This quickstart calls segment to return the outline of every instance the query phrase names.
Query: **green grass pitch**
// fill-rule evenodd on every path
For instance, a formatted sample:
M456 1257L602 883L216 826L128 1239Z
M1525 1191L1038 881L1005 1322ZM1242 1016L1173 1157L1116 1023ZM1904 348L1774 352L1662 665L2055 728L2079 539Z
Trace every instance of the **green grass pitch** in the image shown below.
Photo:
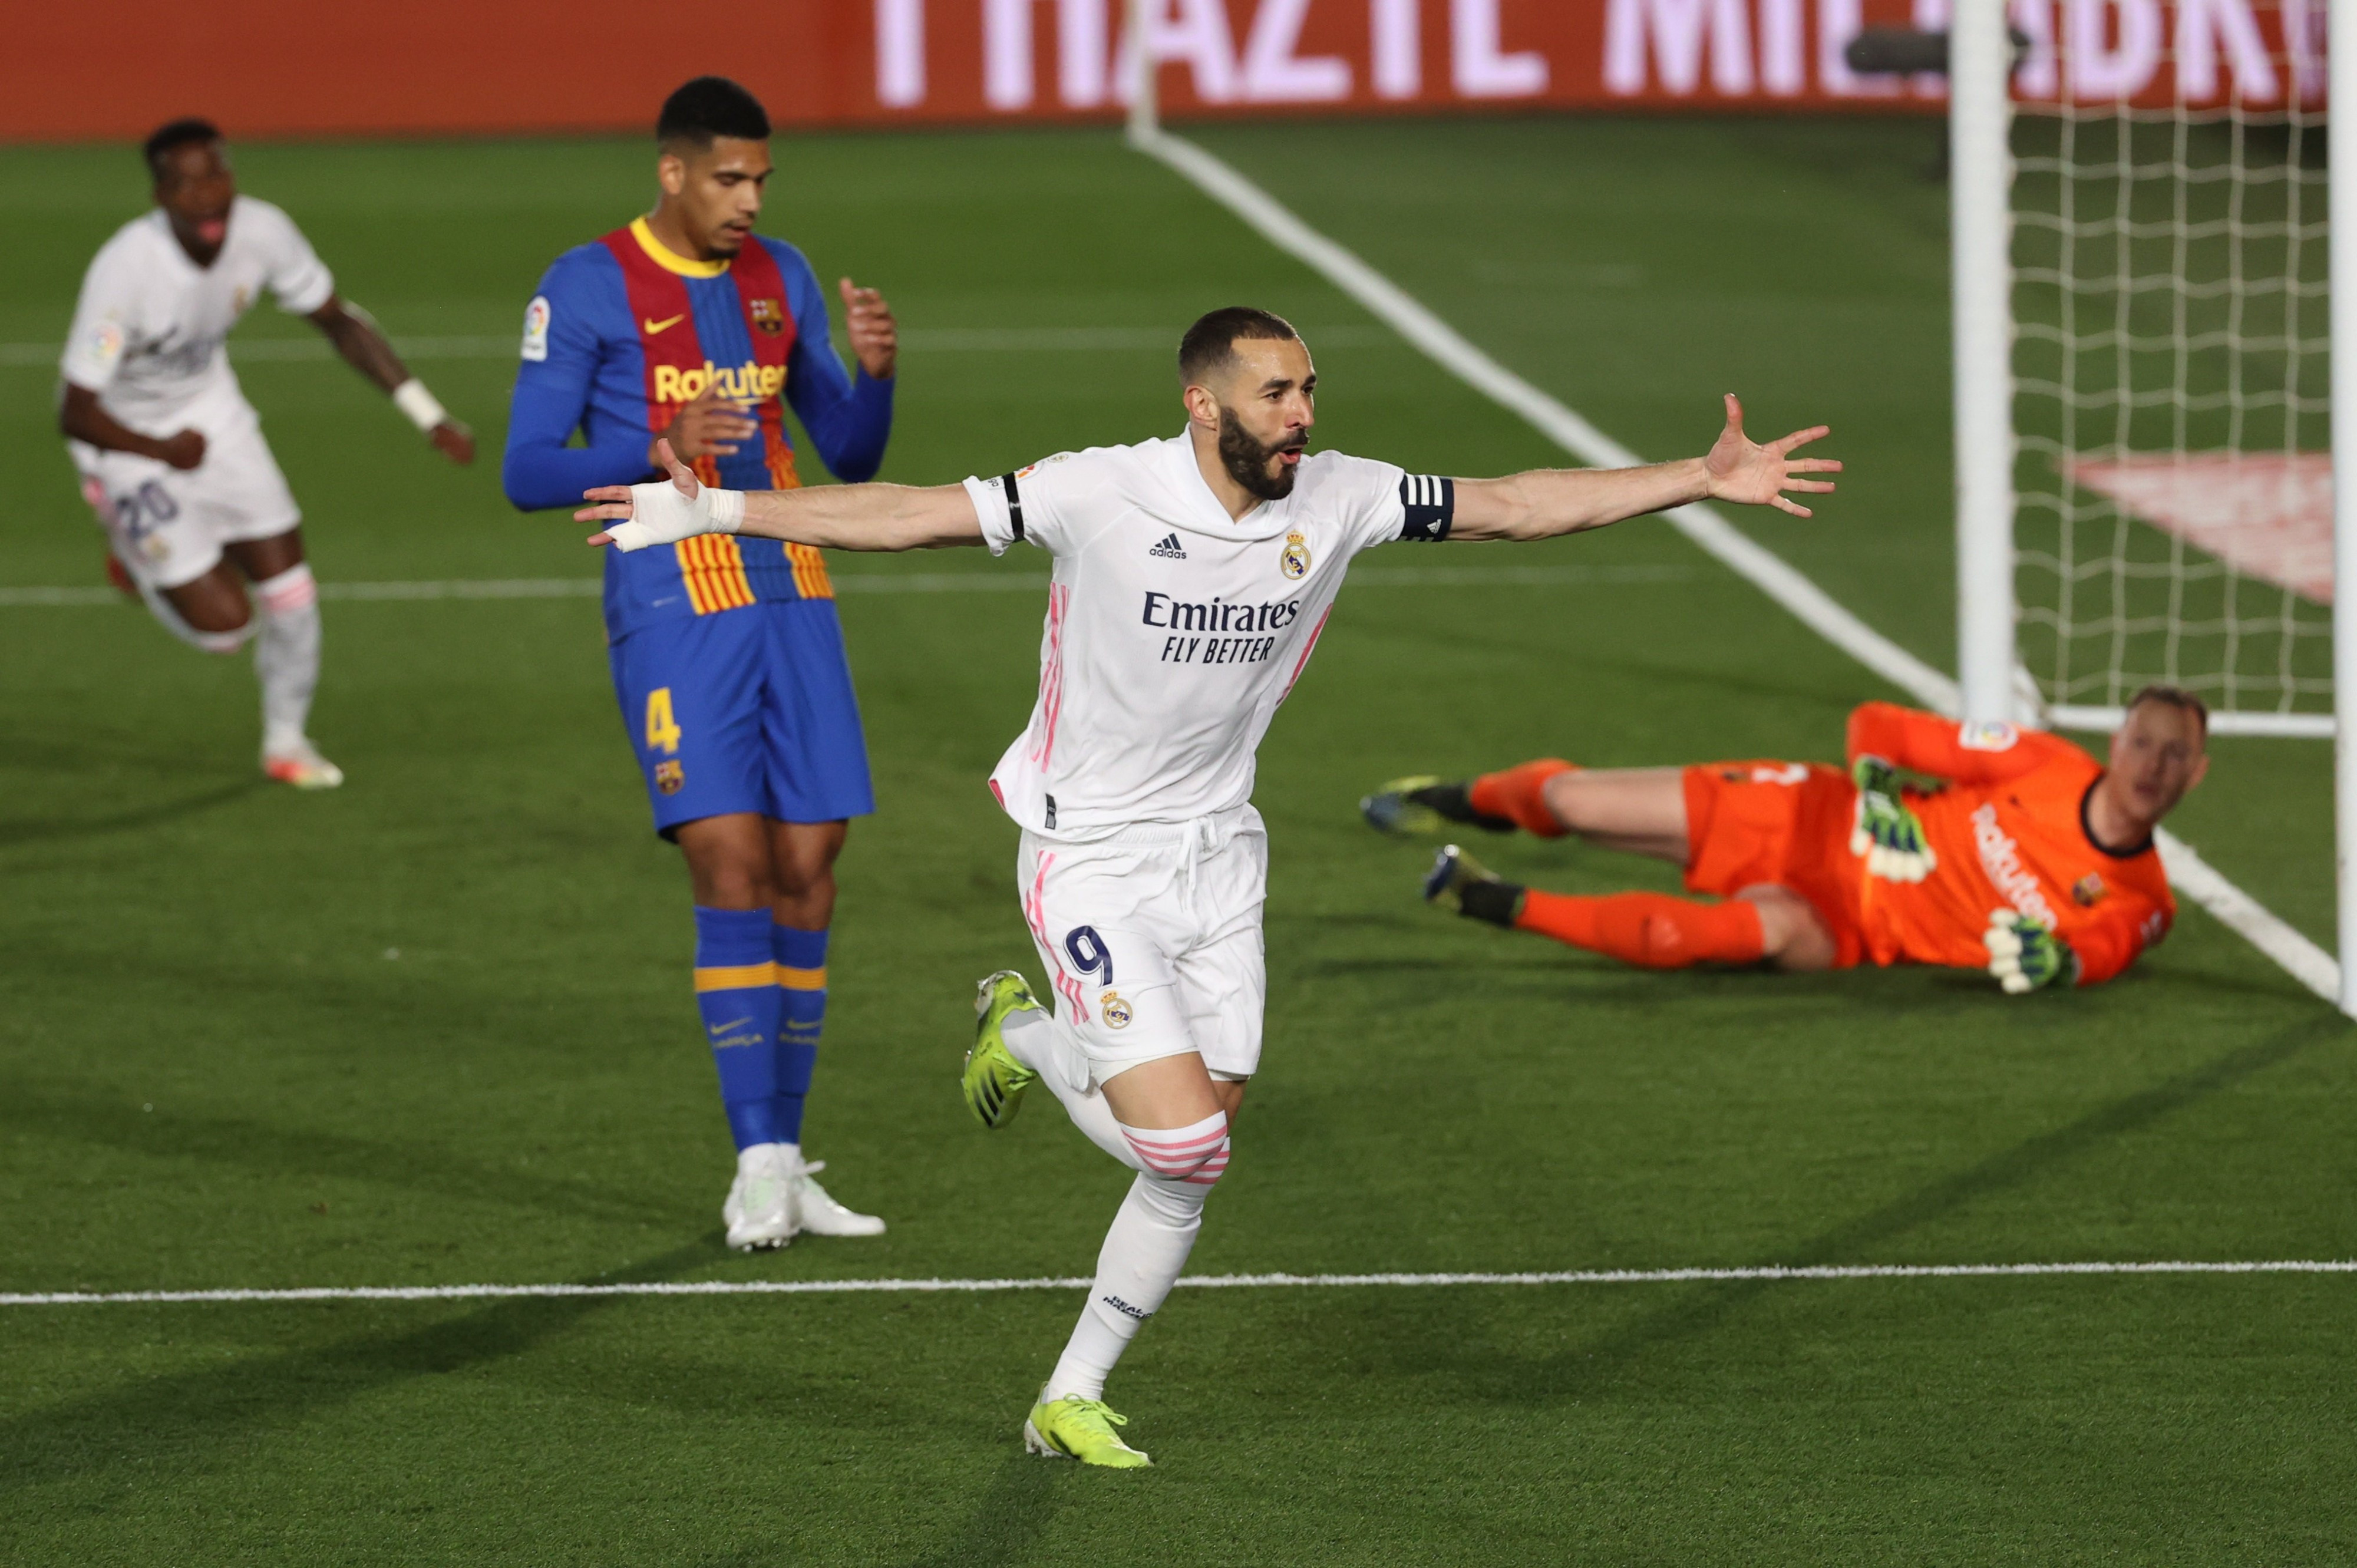
M1113 1476L1026 1459L1015 1430L1078 1305L1073 1294L0 1308L0 1560L12 1563L1132 1563L2347 1562L2357 1550L2348 1277L1989 1279L1177 1293L1114 1385L1157 1469ZM1039 559L838 560L882 809L852 832L810 1143L843 1197L890 1218L888 1236L739 1259L718 1242L728 1147L687 992L686 886L673 854L651 837L610 697L594 600L331 602L317 734L352 783L317 799L259 786L248 669L191 654L128 607L0 607L0 1290L1082 1273L1125 1179L1043 1104L996 1136L972 1126L952 1088L975 976L1032 959L1010 888L1014 838L980 781L1031 701L1040 604L1035 592L856 592L903 574L1039 575ZM1872 678L1657 523L1552 546L1372 556L1263 754L1258 801L1272 825L1269 1048L1193 1271L1414 1271L2357 1255L2357 1082L2347 1025L2199 909L2130 977L2094 993L2010 1001L1967 974L1642 974L1429 913L1413 897L1422 853L1365 833L1351 803L1373 781L1560 753L1601 765L1831 753ZM1816 521L1744 520L1845 602L1935 662L1950 652L1944 205L1923 124L1567 121L1218 128L1203 139L1523 371L1644 454L1695 451L1733 389L1763 432L1825 419L1852 470ZM889 294L912 334L887 478L931 483L1179 424L1161 349L979 350L971 328L1178 328L1204 307L1247 299L1289 313L1320 349L1322 440L1428 470L1493 473L1560 457L1166 173L1097 133L785 140L769 228ZM246 188L290 208L354 296L403 338L509 337L546 260L640 209L651 160L634 142L243 147ZM495 357L418 362L491 456L455 472L340 364L251 356L240 370L300 498L324 582L590 575L575 526L508 510L495 475L510 366ZM2233 742L2179 825L2224 871L2312 934L2330 940L2330 768L2320 746ZM144 199L135 157L119 149L1 152L0 342L55 343L89 252ZM1 585L94 585L101 554L54 441L46 368L0 366ZM1641 865L1522 840L1494 859L1547 886L1668 886ZM1440 564L1547 568L1525 584L1383 581ZM240 342L308 331L271 317Z

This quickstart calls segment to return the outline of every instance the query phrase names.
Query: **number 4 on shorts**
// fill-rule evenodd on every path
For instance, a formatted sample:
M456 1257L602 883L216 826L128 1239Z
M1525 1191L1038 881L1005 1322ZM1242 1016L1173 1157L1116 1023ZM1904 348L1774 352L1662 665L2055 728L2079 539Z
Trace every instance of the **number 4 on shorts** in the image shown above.
M677 754L683 734L674 718L671 690L667 686L652 690L648 695L645 721L645 744L650 750L660 749L667 754Z

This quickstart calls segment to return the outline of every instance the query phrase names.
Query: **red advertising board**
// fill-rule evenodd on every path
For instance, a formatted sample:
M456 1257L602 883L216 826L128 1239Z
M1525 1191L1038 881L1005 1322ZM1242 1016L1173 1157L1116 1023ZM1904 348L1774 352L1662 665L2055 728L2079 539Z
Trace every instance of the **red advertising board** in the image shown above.
M207 113L241 136L645 128L667 88L705 70L737 77L788 126L1090 119L1118 113L1132 49L1124 0L780 0L708 10L651 7L638 0L405 0L388 5L321 5L316 0L105 0L86 9L29 5L8 22L11 48L0 56L0 140L127 138L176 113ZM1158 92L1171 115L1399 112L1484 108L1930 111L1943 95L1939 77L1859 76L1845 63L1845 48L1864 27L1943 27L1948 0L1149 0L1145 46L1159 62ZM2324 0L2011 0L2013 24L2029 41L2016 85L2024 97L2158 102L2321 102Z

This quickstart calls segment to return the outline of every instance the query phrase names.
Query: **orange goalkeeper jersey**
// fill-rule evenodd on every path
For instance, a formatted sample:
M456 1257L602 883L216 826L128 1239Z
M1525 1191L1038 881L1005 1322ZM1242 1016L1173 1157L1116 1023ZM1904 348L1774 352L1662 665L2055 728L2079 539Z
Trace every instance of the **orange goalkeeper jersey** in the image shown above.
M1905 961L1981 968L1988 960L1983 939L1994 913L2008 908L2048 923L2078 954L2082 984L2110 979L2168 931L2176 909L2158 853L2149 843L2122 854L2096 845L2086 825L2086 800L2104 768L2080 748L2056 736L2002 725L1973 725L1884 703L1867 703L1854 710L1848 725L1847 757L1875 756L1908 771L1949 781L1943 787L1902 791L1921 822L1937 867L1918 885L1886 881L1863 874L1862 920L1867 954L1877 963Z

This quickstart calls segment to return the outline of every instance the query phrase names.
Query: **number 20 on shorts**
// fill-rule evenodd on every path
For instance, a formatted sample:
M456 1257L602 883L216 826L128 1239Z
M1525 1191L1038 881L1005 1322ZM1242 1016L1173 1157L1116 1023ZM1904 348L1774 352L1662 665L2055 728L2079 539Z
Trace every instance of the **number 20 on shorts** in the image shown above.
M683 735L674 716L671 688L665 686L650 691L647 700L645 720L645 743L650 751L659 749L667 754L677 754Z

